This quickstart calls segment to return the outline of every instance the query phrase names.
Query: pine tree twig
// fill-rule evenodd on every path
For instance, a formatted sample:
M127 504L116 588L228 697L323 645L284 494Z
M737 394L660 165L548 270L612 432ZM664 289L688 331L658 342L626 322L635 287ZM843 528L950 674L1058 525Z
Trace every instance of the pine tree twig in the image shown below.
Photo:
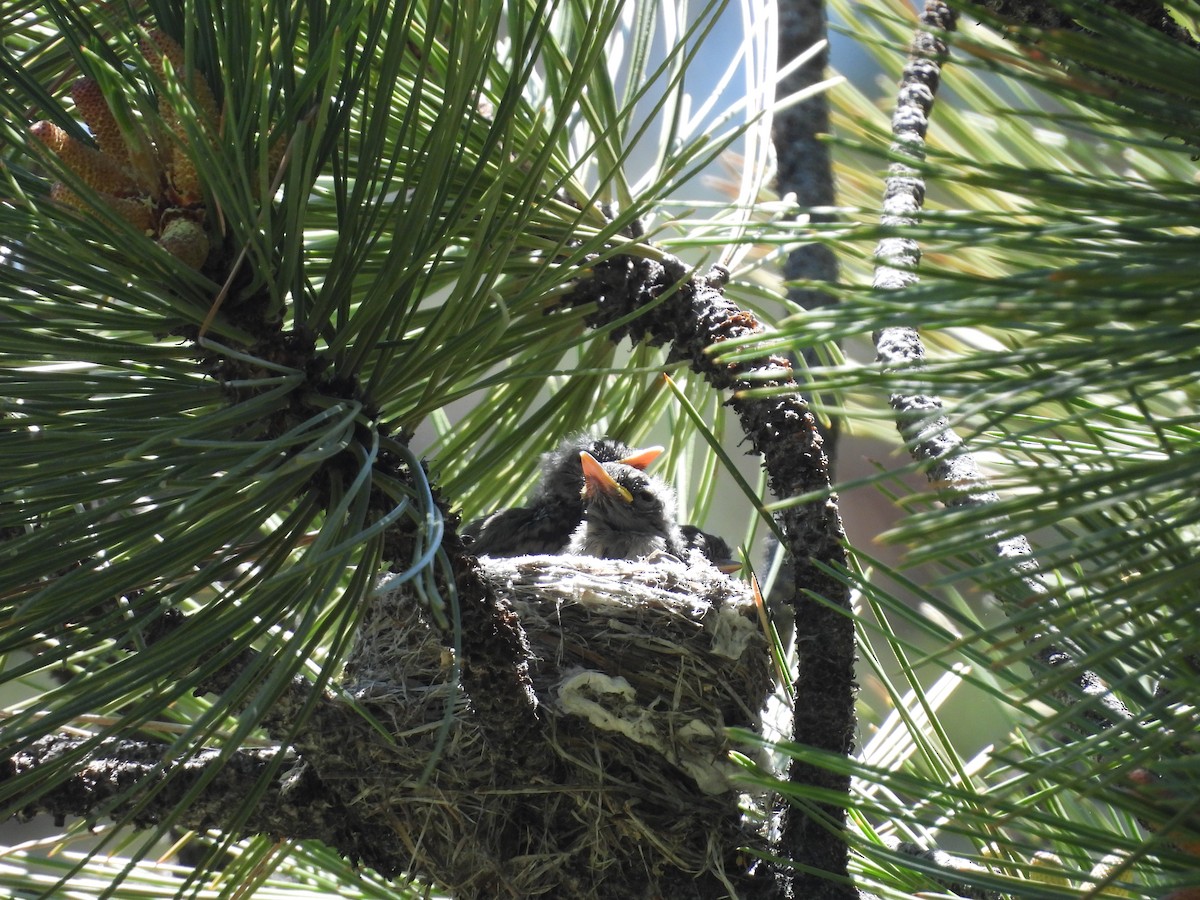
M795 687L794 737L797 742L841 755L850 754L854 738L855 648L847 586L819 566L843 569L847 563L836 497L830 493L829 465L814 418L800 394L787 359L771 356L730 364L716 364L714 354L724 341L764 331L755 317L722 295L729 273L717 266L707 277L694 277L680 260L663 253L655 260L622 255L598 263L565 301L571 305L595 303L589 324L598 327L642 308L642 315L612 332L614 342L625 336L657 345L670 344L670 360L685 360L717 390L726 391L753 450L761 455L771 491L779 498L815 493L822 498L788 508L780 516L795 569L794 591L786 600L796 615L796 639L802 649ZM781 851L797 863L791 893L813 899L856 896L845 880L848 847L840 830L846 818L843 808L825 803L813 816L793 806L786 813ZM790 780L846 795L850 779L806 763L795 762L789 774ZM741 391L764 386L791 390L765 398L742 396Z
M919 162L925 159L925 137L940 78L941 61L947 56L947 47L937 32L953 31L957 16L945 3L928 0L921 17L921 28L914 37L908 62L903 71L892 121L892 154ZM924 183L918 170L897 159L889 165L885 187L881 225L892 227L910 226L917 223L924 198ZM899 289L917 281L915 269L920 260L920 247L914 238L900 236L883 238L876 249L875 289ZM888 345L895 344L901 353L901 359L921 345L914 329L897 329L899 333L888 341ZM877 332L876 343L881 343Z
M354 802L364 780L380 773L367 773L361 760L370 759L372 742L379 740L370 723L392 712L367 699L355 705L333 697L323 697L308 714L287 729L290 749L242 748L225 757L220 749L202 748L183 761L168 761L169 745L143 740L110 737L97 742L64 735L48 735L19 750L0 750L0 784L22 776L39 787L20 791L29 800L10 813L24 820L40 814L50 815L60 827L68 817L80 817L91 823L107 818L146 830L170 818L174 827L199 831L215 829L241 836L261 834L284 840L318 839L352 861L364 863L389 877L407 869L412 857L402 838L381 831L378 810ZM48 773L57 778L64 763L70 767L70 774L43 790ZM388 774L390 779L412 778L413 773L397 769ZM202 780L206 783L194 799L184 800ZM279 721L277 709L267 719Z
M230 814L244 811L244 798L256 790L260 778L273 763L279 751L272 749L243 749L222 760L220 750L202 750L192 758L166 766L163 762L164 745L135 740L109 739L87 750L82 764L74 768L70 776L27 802L18 813L23 819L47 813L61 826L67 817L81 817L93 823L104 817L119 818L129 813L135 827L150 828L172 816L179 827L195 830L226 829L230 824ZM262 833L294 839L318 838L337 847L338 816L322 822L324 788L310 771L285 767L241 826L243 833ZM37 773L59 758L78 753L87 741L52 734L0 761L0 782ZM210 779L194 802L185 805L182 798L203 779Z
M893 142L881 217L883 226L902 227L918 224L925 188L920 172L903 159L919 162L925 159L925 135L940 79L941 66L948 52L941 35L954 30L957 15L943 2L927 0L902 76L892 122ZM987 509L1000 501L946 417L941 399L933 394L896 394L890 398L898 429L914 459L925 464L928 481L937 486L939 498L947 507ZM1036 646L1035 658L1074 684L1076 693L1059 692L1066 701L1077 702L1086 697L1085 715L1098 730L1129 719L1129 711L1098 676L1076 663L1077 651L1060 646L1043 633L1024 632L1026 642ZM1002 598L1010 615L1036 604L1051 604L1050 592L1038 577L1038 565L1026 536L993 532L993 552L1018 579L1019 595ZM918 241L908 236L892 236L881 239L875 252L877 262L873 284L876 290L899 290L916 283L920 252ZM895 326L874 333L878 361L884 371L918 375L924 366L925 350L916 326Z
M1005 20L1042 29L1062 29L1074 31L1086 30L1079 24L1068 10L1036 0L972 0L977 5L983 7ZM1115 12L1127 15L1170 38L1193 47L1200 46L1196 38L1177 22L1163 4L1152 0L1107 0L1103 5Z
M497 598L494 588L484 577L476 559L456 534L447 536L443 543L452 564L462 615L462 634L464 681L478 714L487 725L491 740L516 752L529 753L530 737L544 725L539 716L537 697L530 678L530 661L532 654L526 634L514 612Z

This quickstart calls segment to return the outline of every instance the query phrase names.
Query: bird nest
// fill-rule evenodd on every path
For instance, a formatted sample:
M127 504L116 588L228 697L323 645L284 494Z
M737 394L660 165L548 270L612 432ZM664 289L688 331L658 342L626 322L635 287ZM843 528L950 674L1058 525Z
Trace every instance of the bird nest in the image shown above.
M491 741L458 677L453 653L427 625L411 595L384 594L367 610L343 685L394 741L373 740L374 758L354 763L353 803L367 806L412 861L409 871L461 897L734 897L761 836L744 814L725 727L761 728L760 712L772 687L767 646L748 590L702 561L642 563L567 556L532 556L481 561L486 579L519 619L531 650L529 669L539 708L539 725L517 754Z

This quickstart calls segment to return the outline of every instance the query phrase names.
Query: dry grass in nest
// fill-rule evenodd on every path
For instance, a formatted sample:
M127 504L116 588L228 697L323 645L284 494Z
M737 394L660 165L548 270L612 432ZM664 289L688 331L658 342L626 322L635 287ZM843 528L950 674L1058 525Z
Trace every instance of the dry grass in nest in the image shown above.
M396 741L374 740L371 761L356 763L355 804L385 825L413 860L409 871L465 898L548 897L606 898L735 896L747 861L737 850L761 840L743 818L723 728L736 725L759 730L761 709L772 686L767 649L748 590L706 564L640 563L562 556L483 560L487 578L520 619L531 649L530 670L541 712L543 745L523 748L519 759L490 746L456 677L453 655L426 625L412 597L396 593L381 597L364 618L357 645L347 665L345 686Z

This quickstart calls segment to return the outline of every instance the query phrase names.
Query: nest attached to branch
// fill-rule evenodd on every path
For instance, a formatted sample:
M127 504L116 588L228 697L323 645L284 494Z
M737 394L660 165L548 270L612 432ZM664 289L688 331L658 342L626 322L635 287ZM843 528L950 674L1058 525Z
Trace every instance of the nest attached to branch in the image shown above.
M766 642L748 589L702 561L641 563L568 556L534 556L481 560L486 578L518 617L531 647L530 669L545 741L517 757L490 744L459 681L453 654L419 614L414 598L400 591L380 596L367 611L344 676L344 688L395 741L372 740L369 760L345 760L357 811L376 819L412 858L410 873L433 881L460 897L731 897L749 862L738 848L761 845L761 837L739 808L744 799L733 781L726 725L761 730L761 711L773 686Z

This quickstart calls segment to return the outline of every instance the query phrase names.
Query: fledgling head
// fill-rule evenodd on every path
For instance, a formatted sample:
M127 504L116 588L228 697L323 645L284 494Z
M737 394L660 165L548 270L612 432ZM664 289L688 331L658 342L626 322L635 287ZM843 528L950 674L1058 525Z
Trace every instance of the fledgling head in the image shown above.
M578 435L566 439L554 450L543 455L541 463L542 477L535 497L542 502L575 506L579 504L584 481L580 453L586 452L600 463L622 463L637 469L644 469L662 453L663 447L656 446L635 450L622 442L612 439L587 435Z
M587 523L591 531L602 529L617 532L671 536L675 528L675 496L667 484L633 466L620 462L601 462L586 451L580 455L584 484L580 495L585 503Z

